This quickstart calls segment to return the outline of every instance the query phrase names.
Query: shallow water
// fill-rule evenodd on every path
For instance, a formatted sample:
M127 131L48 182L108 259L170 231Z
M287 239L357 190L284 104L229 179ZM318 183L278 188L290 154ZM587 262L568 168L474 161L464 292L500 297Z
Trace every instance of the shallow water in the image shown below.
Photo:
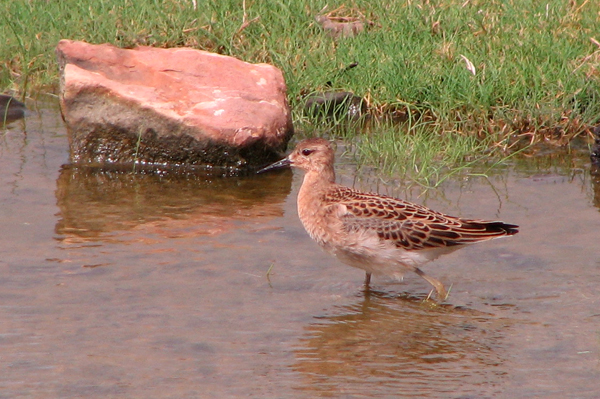
M600 394L600 234L599 191L583 157L567 161L528 162L487 179L471 177L449 182L440 190L401 190L371 179L355 179L351 164L341 168L339 181L360 188L403 196L445 212L469 217L498 218L522 226L519 235L463 249L424 267L431 274L453 288L446 306L422 302L430 287L415 275L400 283L374 277L375 293L362 293L363 272L343 265L320 251L305 233L296 216L295 196L301 182L301 174L287 172L240 178L184 177L103 171L61 166L68 162L68 144L65 129L55 104L44 103L23 121L16 121L0 132L0 321L0 397L5 398L138 398L220 398L231 397L296 398L334 397L347 398L595 398Z

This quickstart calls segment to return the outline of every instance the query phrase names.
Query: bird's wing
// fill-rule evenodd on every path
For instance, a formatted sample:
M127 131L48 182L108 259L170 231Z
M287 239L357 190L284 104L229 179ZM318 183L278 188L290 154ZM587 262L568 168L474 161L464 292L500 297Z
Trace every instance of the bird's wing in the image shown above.
M482 241L501 236L517 233L517 226L505 224L501 222L462 219L442 214L420 205L382 195L360 192L346 187L340 186L326 194L326 202L339 204L342 210L340 215L344 228L348 231L357 231L366 230L376 232L381 240L393 242L396 246L409 250L413 250L457 246Z

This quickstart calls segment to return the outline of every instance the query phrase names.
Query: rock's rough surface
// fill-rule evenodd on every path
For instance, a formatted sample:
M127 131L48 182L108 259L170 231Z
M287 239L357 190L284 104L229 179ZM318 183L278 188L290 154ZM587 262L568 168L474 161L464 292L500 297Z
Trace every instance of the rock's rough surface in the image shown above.
M144 47L128 50L106 44L92 45L84 42L61 40L56 49L60 68L61 88L60 93L61 109L69 130L72 162L93 164L114 163L124 164L199 165L242 167L263 164L277 157L277 152L283 151L293 132L291 117L286 98L286 86L281 72L275 67L265 64L250 64L234 58L187 48L164 49Z

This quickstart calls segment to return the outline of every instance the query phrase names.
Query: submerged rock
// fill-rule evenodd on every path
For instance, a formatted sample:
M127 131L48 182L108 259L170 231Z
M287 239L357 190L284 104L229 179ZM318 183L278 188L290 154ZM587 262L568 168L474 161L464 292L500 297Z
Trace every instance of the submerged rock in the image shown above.
M24 117L27 109L24 103L17 100L13 97L8 95L0 94L0 124L7 123Z
M594 137L595 140L591 150L591 154L590 156L592 165L597 169L600 168L600 126L597 126L592 129L592 133Z
M61 39L56 50L60 68L60 99L62 115L68 127L72 162L80 164L99 164L110 163L125 164L204 165L240 168L262 165L278 157L277 153L284 150L293 132L290 110L286 98L286 86L281 71L271 65L247 63L234 58L187 48L164 49L145 47L124 50L108 44L97 45Z
M366 101L361 97L355 95L351 92L341 91L329 91L331 92L315 93L306 96L304 109L307 114L316 117L328 117L358 119L366 112Z
M591 129L592 134L594 138L594 143L592 146L590 155L591 165L590 173L593 190L593 202L596 207L600 209L600 125L599 125Z

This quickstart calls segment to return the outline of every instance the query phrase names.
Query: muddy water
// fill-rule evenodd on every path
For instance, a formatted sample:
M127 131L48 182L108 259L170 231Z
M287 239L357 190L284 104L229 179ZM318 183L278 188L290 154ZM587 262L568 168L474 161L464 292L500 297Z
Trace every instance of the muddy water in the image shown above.
M594 398L600 396L600 220L598 190L583 158L557 161L544 159L515 166L488 178L462 177L437 190L403 190L374 179L354 179L351 166L340 169L342 183L402 196L452 214L501 219L522 225L519 235L461 250L425 267L428 272L452 287L447 307L422 302L430 288L416 276L407 276L402 284L375 277L373 294L362 293L363 272L341 265L318 249L305 234L296 216L295 198L302 176L287 172L245 178L187 177L103 171L61 166L68 161L66 133L56 106L46 103L24 120L11 123L0 135L0 397L13 398L196 398L256 397L263 398L515 398Z

